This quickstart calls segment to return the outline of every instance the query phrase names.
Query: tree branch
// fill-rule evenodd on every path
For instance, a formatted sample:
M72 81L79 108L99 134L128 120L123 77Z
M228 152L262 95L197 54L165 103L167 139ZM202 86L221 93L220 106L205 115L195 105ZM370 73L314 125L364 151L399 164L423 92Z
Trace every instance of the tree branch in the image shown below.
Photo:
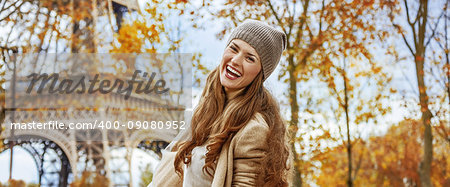
M7 15L4 17L0 19L0 21L2 21L10 16L14 13L16 12L16 10L20 8L23 4L22 2L18 7L16 7L14 11L12 11ZM10 8L12 6L16 4L17 3L15 3L11 5L4 10L6 10Z
M278 15L273 6L270 0L267 0L269 6L272 12L272 13L276 19L278 23L282 28L282 30L286 33L287 33L284 27L284 25L281 20L278 16Z
M322 34L322 19L325 7L325 0L322 0L322 7L319 19L319 31L318 36L320 37Z
M410 18L409 9L408 5L407 0L404 0L404 3L407 16L407 21L410 26L411 30L412 28L412 32L413 40L415 45L413 46L417 46L418 45L416 37L416 33L415 28L414 26L418 19L419 18L421 5L420 5L414 22L411 22ZM404 42L408 45L408 49L409 47L411 52L412 51L411 48L407 42ZM402 35L402 36L404 39L406 41L406 37L405 39L403 32ZM412 53L413 56L415 56L415 53Z
M291 17L290 15L289 21L290 19L289 26L289 33L286 34L289 36L292 34L292 30L294 23L294 19L296 15L296 10L295 6L296 4L291 5L293 6L293 13ZM289 43L289 40L287 40L287 43Z
M407 2L407 0L404 0L404 4L406 12L407 20L408 24L411 25L415 25L411 22L410 17L409 10Z
M293 44L296 45L300 45L300 43L302 40L302 34L301 36L303 29L303 27L306 21L307 13L309 5L309 0L304 3L306 4L303 4L303 13L300 19L300 21L296 35L296 39L297 41Z
M393 26L399 30L401 34L404 41L412 55L415 55L415 52L414 51L407 40L403 32L400 31L402 31L400 26L392 22Z
M444 14L444 12L443 10L440 16L439 15L437 22L435 23L434 30L430 25L432 32L432 33L430 37L429 37L427 42L425 43L425 47L428 46L428 45L432 39L433 39L436 32L435 32L441 19ZM446 27L445 29L447 29Z

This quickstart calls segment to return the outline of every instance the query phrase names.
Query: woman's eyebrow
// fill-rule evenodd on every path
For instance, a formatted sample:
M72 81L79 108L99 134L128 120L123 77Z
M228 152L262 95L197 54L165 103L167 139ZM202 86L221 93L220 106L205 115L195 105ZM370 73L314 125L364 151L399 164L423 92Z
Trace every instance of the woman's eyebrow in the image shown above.
M232 45L236 47L237 49L241 49L240 48L236 43L232 42Z
M256 55L255 55L251 53L247 52L247 54L256 58L257 59Z
M236 43L232 42L231 43L232 45L238 49L240 49L240 48ZM247 54L253 56L257 59L258 59L256 55L252 53L248 52L247 53Z

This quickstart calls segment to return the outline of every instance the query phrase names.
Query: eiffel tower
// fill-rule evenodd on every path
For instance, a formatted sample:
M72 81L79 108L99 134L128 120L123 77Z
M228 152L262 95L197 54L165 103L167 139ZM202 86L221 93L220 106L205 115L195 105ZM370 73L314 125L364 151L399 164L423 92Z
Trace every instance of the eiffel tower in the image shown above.
M124 105L135 108L157 108L160 103L156 103L150 99L146 100L139 98L131 97L125 101L121 95L107 95L103 97L90 98L86 97L76 98L80 102L94 102L99 101L105 103L97 110L67 109L44 110L20 112L7 112L3 126L7 127L1 136L5 138L5 145L10 146L10 141L15 141L14 146L20 146L32 155L39 172L39 185L44 186L66 186L77 177L80 177L82 171L89 171L101 174L111 180L111 186L132 186L131 169L131 159L135 150L140 149L146 151L152 151L158 155L177 134L178 130L174 129L168 130L137 130L125 128L119 129L109 129L69 130L65 129L59 130L14 129L14 138L10 140L12 131L10 125L12 121L28 123L33 121L40 122L65 122L69 121L90 122L106 120L111 121L118 121L122 124L127 124L127 121L149 121L153 120L168 121L172 120L176 112L168 111L127 112L123 110ZM75 98L58 97L48 97L44 95L33 98L54 107L60 101Z
M174 129L161 131L124 129L118 130L105 129L75 130L54 130L50 131L30 130L13 130L6 128L0 135L3 139L7 149L11 149L11 146L19 146L28 152L33 158L38 169L39 186L67 186L81 175L83 171L91 171L107 177L110 181L109 186L133 186L131 160L134 150L139 149L161 155L161 152L176 135L179 131ZM126 107L137 108L155 108L167 106L165 101L156 102L160 98L143 98L132 96L125 101L123 96L111 94L99 97L80 97L75 99L81 103L100 102L104 104L98 109L54 109L20 112L7 112L2 127L9 127L10 122L53 121L79 121L92 122L107 119L113 121L125 119L132 121L159 119L157 120L173 120L175 116L179 116L177 111L135 111L131 113L121 110ZM89 0L95 4L94 8L102 3L106 3L107 10L110 14L110 20L115 20L115 32L120 28L123 14L128 11L139 11L139 5L137 0ZM93 39L94 45L96 36L92 36L92 33L83 33L76 22L72 33L86 36L82 42L74 42L71 47L73 53L84 52L97 52L88 50L83 51L82 46ZM73 98L41 96L33 98L51 106L57 105L58 102ZM13 84L27 84L23 77L18 77ZM86 22L95 22L100 13L94 11L92 19ZM77 3L77 0L67 0L63 2Z

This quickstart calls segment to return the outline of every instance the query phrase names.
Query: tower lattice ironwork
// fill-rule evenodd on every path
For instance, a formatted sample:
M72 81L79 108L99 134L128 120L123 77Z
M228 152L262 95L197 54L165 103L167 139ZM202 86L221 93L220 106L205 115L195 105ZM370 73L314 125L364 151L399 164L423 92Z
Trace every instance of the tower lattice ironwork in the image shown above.
M175 137L179 130L174 129L154 130L139 130L127 128L115 129L109 129L69 130L65 129L55 130L17 129L13 131L9 128L12 122L28 123L34 121L56 121L61 122L80 121L93 123L100 120L119 121L124 125L128 121L151 120L155 119L160 120L173 120L175 116L179 115L179 111L161 110L154 111L150 110L135 111L131 112L122 110L126 108L164 108L163 105L167 106L167 102L155 102L161 98L154 99L148 98L131 97L125 101L121 95L110 94L96 97L89 97L67 98L63 96L55 98L44 95L38 95L35 99L54 107L59 101L70 99L83 103L102 102L101 107L94 109L84 108L54 108L42 106L43 110L27 111L15 111L15 109L8 109L2 126L6 128L0 135L3 139L7 151L11 145L21 147L31 155L35 162L39 177L39 186L68 186L76 177L80 177L83 171L95 172L105 176L110 180L110 186L133 186L131 157L136 149L155 152L160 155L163 148ZM124 12L131 10L139 10L138 0L88 0L93 2L93 16L87 22L95 25L99 16L107 16L111 22L114 18L115 31L119 30ZM80 31L78 23L74 23L73 34L85 39L89 44L78 41L72 41L71 52L75 53L82 52L83 46L96 46L96 34L86 34ZM106 7L108 15L103 15L94 9L100 5ZM63 2L76 4L77 0ZM97 52L94 50L86 52ZM103 2L107 6L101 5Z

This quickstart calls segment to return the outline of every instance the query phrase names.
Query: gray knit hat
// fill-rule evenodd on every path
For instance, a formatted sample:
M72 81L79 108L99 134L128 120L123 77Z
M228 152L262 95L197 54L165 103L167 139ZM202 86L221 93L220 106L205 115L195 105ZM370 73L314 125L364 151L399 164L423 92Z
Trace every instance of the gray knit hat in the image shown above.
M253 20L250 19L245 21L240 25L234 29L229 38L227 42L227 47L233 39L240 39L246 42L254 48L257 52L260 58L262 66L263 76L263 80L266 80L274 70L278 64L282 53L286 46L286 37L285 33L274 28L261 21Z

